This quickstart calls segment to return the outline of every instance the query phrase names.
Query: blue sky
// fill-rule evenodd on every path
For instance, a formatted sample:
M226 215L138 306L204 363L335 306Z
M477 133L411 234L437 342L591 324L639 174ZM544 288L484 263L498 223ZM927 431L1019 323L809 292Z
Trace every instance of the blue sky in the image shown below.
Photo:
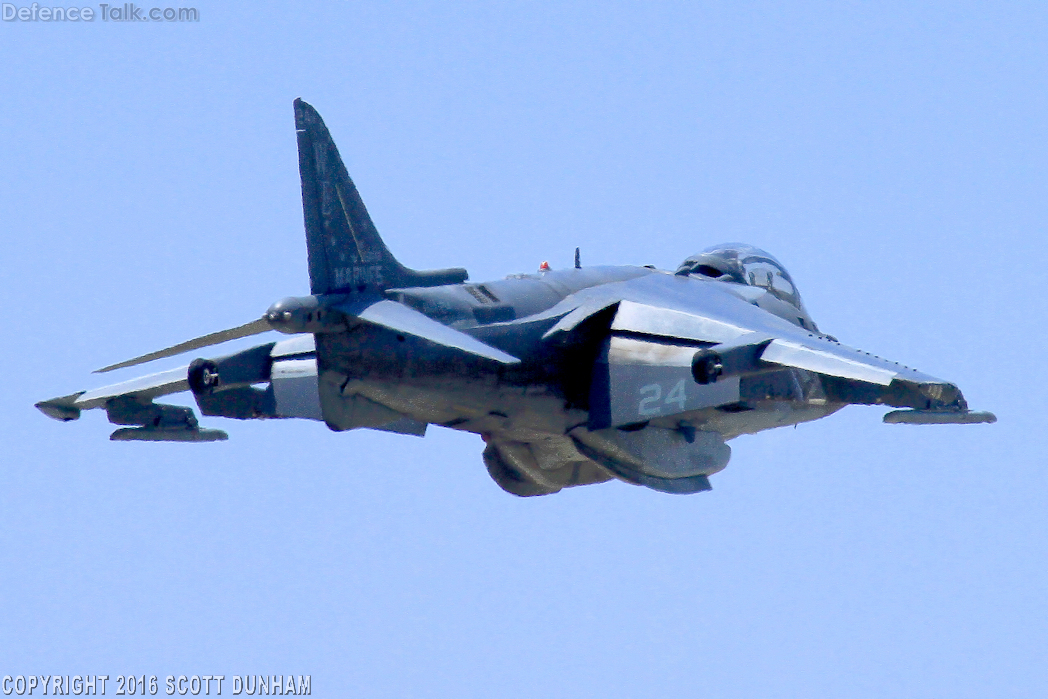
M420 697L1031 697L1048 692L1048 484L1044 420L1048 155L1048 10L1040 3L329 3L319 7L229 2L201 4L199 23L1 23L0 41L0 210L5 386L0 402L0 674L309 674L317 696ZM203 445L110 443L103 415L62 426L32 409L34 401L102 384L91 369L257 317L274 299L308 291L291 101L300 96L320 109L380 231L402 262L417 268L464 266L477 281L571 262L577 245L586 264L654 264L668 269L709 244L739 240L766 248L788 266L819 326L848 343L957 382L974 408L996 411L996 426L889 427L875 408L850 408L817 423L737 439L732 462L707 493L679 498L617 483L520 501L499 491L481 466L479 438L434 428L424 440L365 431L337 434L310 422L204 423L229 430L229 442Z

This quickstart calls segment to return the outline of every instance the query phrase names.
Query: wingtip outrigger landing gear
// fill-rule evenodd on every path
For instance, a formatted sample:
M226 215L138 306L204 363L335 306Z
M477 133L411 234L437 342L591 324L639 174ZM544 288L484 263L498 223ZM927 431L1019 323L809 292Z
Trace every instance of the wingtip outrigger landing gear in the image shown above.
M228 440L228 434L221 430L201 429L193 409L188 407L155 403L140 396L119 395L114 397L103 396L98 399L81 392L67 396L39 402L35 406L48 417L65 422L79 419L82 409L102 407L111 423L125 426L114 431L109 438L113 441L211 442Z

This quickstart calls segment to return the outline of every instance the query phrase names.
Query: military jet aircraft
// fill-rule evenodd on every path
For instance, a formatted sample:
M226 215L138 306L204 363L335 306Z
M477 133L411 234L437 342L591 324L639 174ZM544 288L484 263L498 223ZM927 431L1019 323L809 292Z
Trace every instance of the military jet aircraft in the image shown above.
M39 402L36 407L55 420L76 420L84 409L101 408L118 428L111 440L208 441L226 439L226 432L201 428L192 408L154 402L161 396L190 390L202 415L240 419L301 418L322 421L334 431L368 428L421 436L430 424L476 433L487 443L482 458L494 482L513 495L530 496L617 479L672 494L710 490L709 476L727 467L732 437L823 418L850 404L892 406L884 422L919 424L995 422L992 413L971 412L956 385L844 345L819 330L805 308L792 278L774 256L745 244L718 245L686 259L675 272L640 266L581 267L551 270L471 284L465 269L417 271L401 266L382 241L319 114L303 100L294 101L311 295L276 301L260 319L101 369L108 372L275 329L292 337L111 386Z

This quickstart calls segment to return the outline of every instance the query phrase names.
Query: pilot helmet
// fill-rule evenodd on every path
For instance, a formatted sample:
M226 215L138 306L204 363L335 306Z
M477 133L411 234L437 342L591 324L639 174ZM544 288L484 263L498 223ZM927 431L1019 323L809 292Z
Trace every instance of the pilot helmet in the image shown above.
M707 278L763 288L782 300L798 308L804 307L791 277L784 267L775 257L763 250L747 244L739 243L726 243L713 246L687 258L677 269L676 274L683 275L700 275Z

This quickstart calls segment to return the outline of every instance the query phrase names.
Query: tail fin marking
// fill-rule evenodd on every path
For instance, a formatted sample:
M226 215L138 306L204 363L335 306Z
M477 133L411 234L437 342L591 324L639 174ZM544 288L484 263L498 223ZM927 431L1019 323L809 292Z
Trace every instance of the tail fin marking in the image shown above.
M461 283L469 277L463 268L420 272L405 267L397 261L381 239L322 119L314 108L300 99L296 99L294 104L311 288L312 293L381 291L390 288Z

